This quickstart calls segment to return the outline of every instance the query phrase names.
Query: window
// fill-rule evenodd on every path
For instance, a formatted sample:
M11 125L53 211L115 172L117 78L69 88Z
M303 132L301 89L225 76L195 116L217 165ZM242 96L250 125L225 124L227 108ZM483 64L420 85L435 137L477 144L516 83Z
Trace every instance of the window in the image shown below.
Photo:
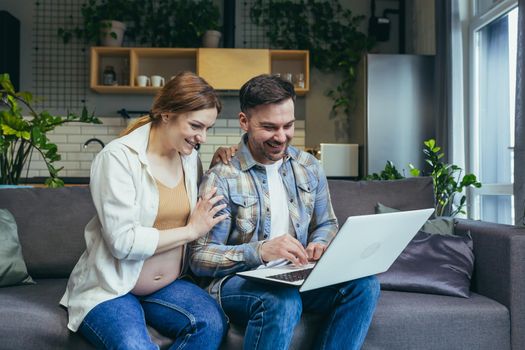
M471 165L473 172L478 175L483 185L481 189L472 190L471 197L470 217L487 221L510 224L514 222L513 211L513 167L514 123L517 35L517 1L500 1L500 2L474 17L471 26L472 43L471 60L471 116L469 121ZM484 2L479 0L478 5Z

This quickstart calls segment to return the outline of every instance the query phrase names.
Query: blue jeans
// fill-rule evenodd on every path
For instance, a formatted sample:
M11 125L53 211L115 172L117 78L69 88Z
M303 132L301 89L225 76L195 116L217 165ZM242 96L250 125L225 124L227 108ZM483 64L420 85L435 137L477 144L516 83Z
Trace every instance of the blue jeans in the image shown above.
M168 349L218 349L226 329L226 322L224 314L216 302L202 289L190 282L179 279L158 291L146 296L139 297L129 293L120 297L101 303L91 310L84 319L79 330L93 345L100 349L135 349L146 350L160 348L151 340L146 327L146 323L154 328L162 334L175 339L174 344Z
M360 279L299 294L298 288L278 285L255 282L238 276L233 276L224 282L221 291L221 299L222 307L232 322L246 327L244 342L244 349L258 349L271 350L288 349L293 335L294 328L299 321L303 310L309 312L322 314L326 316L317 337L313 349L343 349L347 350L360 349L368 331L380 292L378 280L373 276Z

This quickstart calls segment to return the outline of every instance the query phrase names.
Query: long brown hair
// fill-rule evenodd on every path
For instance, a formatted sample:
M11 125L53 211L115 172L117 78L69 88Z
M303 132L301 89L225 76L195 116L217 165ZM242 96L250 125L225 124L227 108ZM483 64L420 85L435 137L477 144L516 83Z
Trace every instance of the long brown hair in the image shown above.
M119 136L127 135L136 129L150 122L155 125L161 122L161 113L173 113L176 117L182 114L205 109L216 108L218 113L220 113L222 106L220 101L214 89L202 78L191 72L186 71L178 74L169 81L165 85L156 96L149 114L139 118L122 131Z

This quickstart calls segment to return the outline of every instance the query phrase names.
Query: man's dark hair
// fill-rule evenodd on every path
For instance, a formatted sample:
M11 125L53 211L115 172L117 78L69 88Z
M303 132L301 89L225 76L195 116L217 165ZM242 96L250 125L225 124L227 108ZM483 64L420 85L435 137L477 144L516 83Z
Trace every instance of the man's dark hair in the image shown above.
M251 109L260 105L279 103L290 98L291 98L294 103L296 99L296 95L293 84L274 75L263 74L255 77L246 82L241 88L240 93L240 107L242 112L246 114Z

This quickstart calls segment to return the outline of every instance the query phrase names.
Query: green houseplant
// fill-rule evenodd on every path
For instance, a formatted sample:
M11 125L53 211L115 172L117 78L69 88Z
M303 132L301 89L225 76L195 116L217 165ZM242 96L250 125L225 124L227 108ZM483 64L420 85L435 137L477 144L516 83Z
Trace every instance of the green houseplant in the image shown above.
M124 22L134 22L141 16L134 9L133 4L134 0L89 0L81 6L80 10L82 18L82 25L77 25L72 23L68 28L60 27L57 32L58 36L61 37L64 43L68 43L74 37L79 40L81 40L87 44L98 44L102 42L109 42L109 46L121 46L117 43L122 41L123 32L113 28L113 22L118 22L117 25L122 26L126 29ZM129 36L133 36L133 28L129 28L127 32Z
M455 216L460 213L465 214L466 196L462 191L468 187L474 187L479 188L483 185L479 182L474 174L466 174L462 177L463 170L458 166L453 164L449 164L442 161L444 154L436 143L434 139L425 140L423 152L425 156L425 162L428 166L429 170L425 171L415 168L412 164L408 164L411 176L428 176L432 177L433 183L436 213L437 216ZM387 161L385 168L380 174L374 173L364 178L368 180L388 180L404 178L397 170L391 161ZM455 199L459 196L459 200Z
M204 31L218 29L219 15L219 9L212 0L180 0L176 1L140 0L90 0L80 8L83 20L81 25L77 26L72 24L69 28L59 28L57 34L67 44L73 37L80 39L89 44L98 43L101 31L107 31L107 20L116 20L126 23L126 37L138 44L154 47L199 47ZM115 32L110 32L110 36L115 37Z
M319 1L311 0L295 1L291 0L279 1L256 0L250 12L252 21L266 30L266 34L273 48L310 50L311 56L311 64L320 71L338 74L341 78L340 84L326 93L333 101L330 117L339 121L341 130L348 130L348 124L357 99L354 88L357 77L357 67L363 54L374 46L374 42L363 33L358 30L358 25L364 20L365 16L355 16L350 9L344 9L338 0Z
M136 41L141 44L156 47L199 47L201 42L202 37L206 30L210 30L218 29L219 15L219 10L212 0L189 0L167 1L146 1L136 0L135 6L141 14L133 23L133 28Z
M25 165L30 166L32 151L36 151L42 156L49 172L49 177L45 182L48 187L58 187L63 186L63 182L57 175L62 168L56 168L53 163L61 159L56 145L49 140L46 134L60 125L74 121L79 122L101 124L100 120L92 114L90 115L84 107L80 116L70 113L65 116L56 116L44 111L38 112L32 107L33 96L28 92L16 92L13 87L8 74L0 74L0 94L1 98L0 107L0 184L18 184ZM24 110L22 106L26 108L30 118L23 118Z
M441 147L437 146L434 139L425 140L423 152L425 156L425 162L430 166L430 172L427 174L433 178L436 213L439 216L454 216L460 213L466 213L463 209L466 204L466 195L462 193L463 189L471 186L478 188L482 186L474 174L466 174L462 177L463 170L458 166L453 164L448 164L442 161L444 154L441 150ZM414 176L419 176L424 173L409 163L410 173ZM459 195L459 202L456 203L455 197Z

